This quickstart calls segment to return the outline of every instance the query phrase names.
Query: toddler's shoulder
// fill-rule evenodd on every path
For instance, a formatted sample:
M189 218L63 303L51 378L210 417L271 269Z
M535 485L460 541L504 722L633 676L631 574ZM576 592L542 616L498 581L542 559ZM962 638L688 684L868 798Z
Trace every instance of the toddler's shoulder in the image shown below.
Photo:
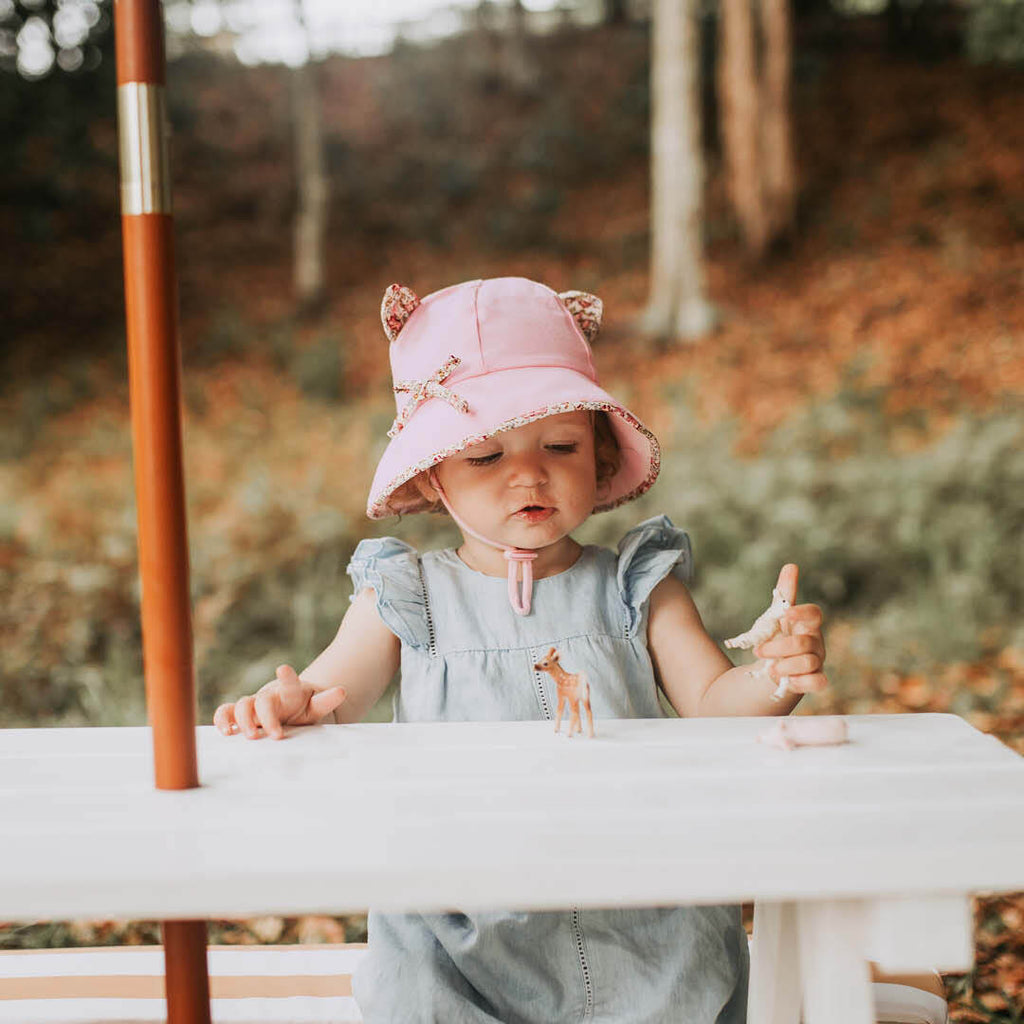
M618 545L617 582L620 595L630 612L633 628L638 629L643 619L651 593L659 582L671 573L684 582L690 582L693 574L692 550L688 534L675 526L667 516L662 515L648 519L634 527L623 536Z
M664 565L668 568L676 568L677 574L687 581L692 577L692 551L689 534L675 526L667 516L661 515L646 520L631 529L623 536L618 545L618 570L621 580L633 579L648 572L652 567Z
M386 536L375 538L369 538L359 541L350 560L349 567L371 561L404 563L411 559L414 563L418 556L416 549L395 537Z
M386 579L399 584L419 580L418 554L415 548L405 542L393 537L368 538L359 542L349 561L346 572L352 577L356 592L365 587L378 588L378 584Z
M353 597L364 589L372 589L375 593L378 613L385 624L404 644L415 648L426 647L429 643L429 628L418 553L411 545L394 537L367 538L359 542L347 566L347 572L353 582Z

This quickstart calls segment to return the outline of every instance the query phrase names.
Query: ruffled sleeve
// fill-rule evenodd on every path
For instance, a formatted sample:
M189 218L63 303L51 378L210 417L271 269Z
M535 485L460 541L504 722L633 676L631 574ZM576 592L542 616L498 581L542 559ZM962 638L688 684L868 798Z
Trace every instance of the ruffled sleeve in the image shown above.
M662 515L644 521L625 534L618 546L619 555L617 577L619 593L628 611L630 630L637 635L644 620L647 602L655 586L671 572L684 582L690 582L693 574L692 550L688 535L674 526L667 516Z
M346 568L354 583L353 599L362 589L371 588L375 591L377 610L384 624L405 644L414 648L426 648L429 644L429 632L426 608L416 549L392 536L361 540Z

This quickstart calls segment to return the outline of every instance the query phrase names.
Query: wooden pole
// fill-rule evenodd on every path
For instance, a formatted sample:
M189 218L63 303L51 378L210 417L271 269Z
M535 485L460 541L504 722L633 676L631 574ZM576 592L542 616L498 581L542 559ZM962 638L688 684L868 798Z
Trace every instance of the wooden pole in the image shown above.
M165 99L166 77L162 13L159 0L115 0L115 30L121 178L121 200L130 395L142 595L142 624L147 708L153 736L156 787L163 789L185 789L199 786L195 736L195 691L181 423L181 366L177 327L177 289L174 262ZM210 1024L205 921L168 922L163 925L168 1024Z

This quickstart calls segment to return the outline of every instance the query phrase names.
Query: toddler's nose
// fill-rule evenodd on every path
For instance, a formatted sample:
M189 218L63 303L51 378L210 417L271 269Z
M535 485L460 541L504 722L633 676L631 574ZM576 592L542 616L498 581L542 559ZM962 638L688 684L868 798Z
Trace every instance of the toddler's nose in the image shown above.
M509 484L515 486L534 487L546 481L547 475L541 459L531 454L512 459L508 461L509 474L508 479Z

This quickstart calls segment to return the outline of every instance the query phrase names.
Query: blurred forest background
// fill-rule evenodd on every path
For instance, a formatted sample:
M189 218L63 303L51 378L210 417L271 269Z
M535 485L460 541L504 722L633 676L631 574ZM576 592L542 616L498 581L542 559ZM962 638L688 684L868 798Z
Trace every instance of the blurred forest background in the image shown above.
M606 317L594 351L603 383L652 427L665 448L661 481L640 501L590 521L579 539L611 545L640 518L663 512L692 534L697 566L695 596L712 636L738 633L764 606L781 563L799 562L802 598L825 607L831 692L804 700L803 713L952 711L1024 754L1024 343L1024 2L1020 0L796 0L792 8L762 0L753 27L738 0L698 3L690 42L696 136L695 318L673 324L656 316L652 267L652 6L644 0L483 0L401 23L392 37L333 44L307 4L296 3L285 49L265 53L249 36L258 3L167 2L169 115L184 376L184 424L200 719L208 723L216 704L262 685L281 661L303 667L333 636L351 593L344 567L359 538L390 533L422 547L455 543L453 528L439 516L369 523L364 498L394 412L379 298L393 280L424 294L462 279L517 274L601 295ZM110 0L0 0L0 247L3 644L0 725L136 725L145 723L120 239L115 81ZM1024 897L979 899L975 972L946 978L956 1021L1024 1020ZM155 926L70 922L0 927L0 945L156 941ZM221 942L359 939L360 919L277 919L218 925ZM787 190L779 201L740 99L768 102L775 87L791 160ZM784 22L790 52L779 72L774 34ZM985 820L949 823L984 840Z

